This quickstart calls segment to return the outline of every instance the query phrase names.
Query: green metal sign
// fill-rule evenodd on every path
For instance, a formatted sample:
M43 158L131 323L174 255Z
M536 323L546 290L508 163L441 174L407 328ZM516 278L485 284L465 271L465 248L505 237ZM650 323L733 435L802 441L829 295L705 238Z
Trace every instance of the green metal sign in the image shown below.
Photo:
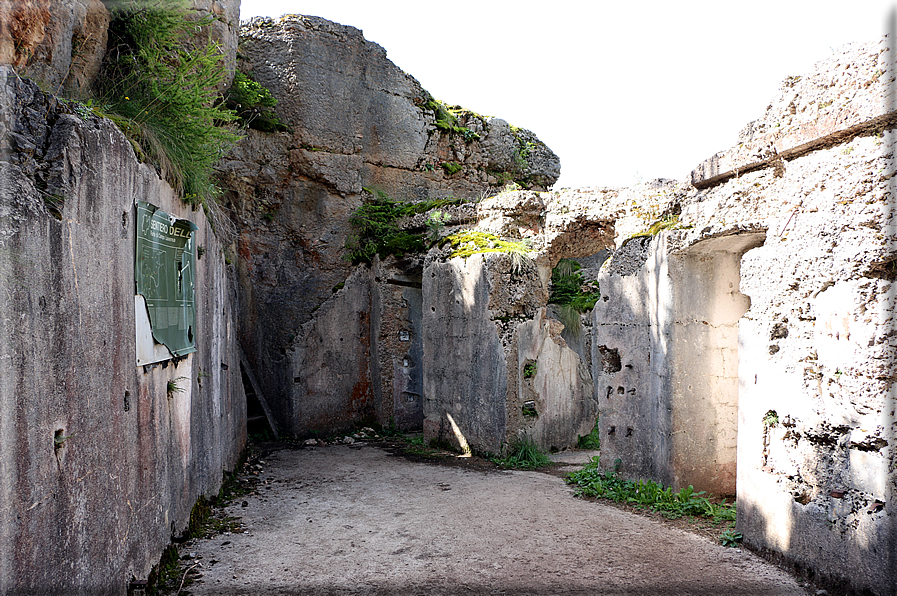
M135 275L137 293L144 296L154 339L167 347L173 356L178 357L195 351L195 296L194 285L196 264L194 231L198 229L192 222L174 217L145 202L137 201L137 229Z

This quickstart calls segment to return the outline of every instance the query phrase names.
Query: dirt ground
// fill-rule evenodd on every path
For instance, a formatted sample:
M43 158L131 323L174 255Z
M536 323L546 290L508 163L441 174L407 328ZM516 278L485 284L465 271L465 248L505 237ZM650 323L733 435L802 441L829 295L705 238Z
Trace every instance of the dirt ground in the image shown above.
M725 548L707 538L602 503L575 498L558 473L499 470L484 460L444 456L438 464L429 457L404 454L386 445L356 444L284 448L265 454L242 475L240 486L246 490L224 512L240 520L240 530L182 544L181 577L188 578L179 594L208 595L400 595L571 594L594 595L629 594L684 595L805 595L814 591L744 549Z

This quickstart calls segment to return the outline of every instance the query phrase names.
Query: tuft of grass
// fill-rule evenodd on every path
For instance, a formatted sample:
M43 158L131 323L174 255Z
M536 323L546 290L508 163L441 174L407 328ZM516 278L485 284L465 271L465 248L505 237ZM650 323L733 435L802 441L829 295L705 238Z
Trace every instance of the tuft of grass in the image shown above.
M179 386L178 383L183 380L186 380L186 377L181 376L176 379L168 381L166 387L166 395L170 398L177 394L185 392L185 389Z
M617 475L617 470L604 472L599 471L599 457L595 456L582 470L568 474L566 479L567 483L576 485L576 496L606 498L617 502L626 503L639 508L651 509L659 512L667 518L674 519L684 516L700 516L712 519L715 523L734 522L736 513L735 503L728 504L724 501L718 504L712 502L704 491L696 492L691 485L676 492L653 481L633 481L621 479Z
M521 469L534 469L548 466L552 463L548 456L530 439L525 437L517 440L510 447L507 457L503 458L491 458L494 463L502 467Z
M97 89L99 106L127 136L139 157L149 159L162 170L164 177L184 196L195 195L200 203L213 199L220 193L212 178L213 166L240 137L225 126L237 117L220 103L217 91L225 76L224 56L212 39L201 45L195 41L197 31L212 24L214 17L192 19L192 4L186 0L123 0L112 5L108 49Z

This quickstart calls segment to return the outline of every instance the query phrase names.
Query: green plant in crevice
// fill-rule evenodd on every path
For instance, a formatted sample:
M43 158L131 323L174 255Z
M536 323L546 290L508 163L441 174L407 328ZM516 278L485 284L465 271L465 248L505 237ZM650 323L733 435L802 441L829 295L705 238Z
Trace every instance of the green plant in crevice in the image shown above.
M456 205L469 202L463 199L449 198L415 202L402 202L391 199L384 193L373 189L365 188L372 196L371 200L364 202L349 218L353 232L348 236L345 246L348 252L345 258L353 263L370 262L376 254L401 256L408 253L422 252L429 248L423 235L399 228L399 220L404 217L426 212L448 205ZM438 227L437 218L443 226L450 218L446 215L434 215L426 222L429 228L431 218L434 225Z
M537 373L537 362L530 362L525 364L523 368L523 378L525 379L534 378Z
M589 434L582 436L578 436L577 447L581 449L596 450L600 450L599 422L600 416L596 416L595 423Z
M577 338L582 334L581 314L591 311L600 297L600 291L596 281L585 281L580 271L582 265L570 259L561 259L552 271L550 296L549 303L557 306L555 312L557 317L573 337Z
M762 421L764 426L768 428L773 428L777 426L779 422L779 416L775 410L768 410L764 416Z
M112 5L108 47L103 73L97 84L98 102L109 117L129 138L139 156L146 157L155 163L175 189L185 196L194 195L201 204L217 196L218 190L212 179L213 166L240 137L225 126L236 116L220 104L217 89L225 77L224 58L216 44L210 40L202 45L193 40L196 32L212 23L215 17L192 19L192 5L186 0L124 0Z
M451 218L449 213L438 210L434 210L428 217L426 223L429 233L429 237L431 241L436 241Z
M237 115L241 124L252 129L267 132L288 131L288 127L281 121L274 111L277 101L271 94L269 90L256 81L248 74L238 70L235 74L232 85L226 94L226 107L234 111Z
M528 437L523 437L518 439L510 445L508 455L503 458L492 458L493 462L502 467L522 469L534 469L548 466L552 463L548 456Z
M452 134L456 134L461 136L465 142L469 142L479 139L480 135L474 131L466 127L459 125L455 112L462 113L471 113L456 106L452 108L440 101L430 98L422 107L433 112L435 119L435 124L438 129Z
M570 259L561 259L552 271L550 296L549 303L560 305L567 305L580 313L587 312L593 309L595 304L600 297L600 291L596 281L586 282L580 272L581 265Z
M183 376L173 380L169 380L166 385L166 393L169 398L174 396L175 394L184 393L186 390L178 385L179 382L188 379Z

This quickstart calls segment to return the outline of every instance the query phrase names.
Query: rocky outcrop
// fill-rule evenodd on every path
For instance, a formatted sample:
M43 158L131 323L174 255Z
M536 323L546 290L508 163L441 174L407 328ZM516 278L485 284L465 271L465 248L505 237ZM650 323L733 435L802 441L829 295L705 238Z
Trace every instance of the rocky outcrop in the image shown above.
M38 81L55 94L64 91L75 96L84 96L98 73L106 48L107 30L110 20L109 13L101 0L63 0L56 2L48 0L34 0L14 1L4 0L0 5L0 63L13 65L20 74Z
M283 19L252 19L242 27L240 67L278 98L277 115L289 126L290 132L264 133L248 129L246 138L218 166L228 192L227 203L240 232L234 250L241 277L241 339L269 400L283 413L282 427L301 433L330 432L358 421L362 410L380 424L408 416L419 421L421 397L388 385L392 380L410 378L402 363L414 359L397 343L398 354L382 353L373 364L353 352L358 342L383 347L391 342L377 340L379 313L360 323L358 334L320 333L326 328L336 331L320 317L357 321L358 296L348 290L356 277L343 249L351 232L349 217L371 195L365 187L400 201L457 198L474 199L494 193L511 181L527 188L547 189L559 176L559 159L529 131L437 102L411 77L388 60L382 47L363 39L361 31L314 17L286 16ZM398 287L420 284L421 259L393 260L369 283L381 284L398 281ZM322 379L335 379L322 361L308 360L324 346L336 359L348 363L341 370L353 372L329 386ZM398 305L399 311L384 311L383 322L409 316L401 305L414 303L406 297L395 302L389 297L397 282L363 299ZM327 412L344 408L352 415L316 419L310 403L319 403ZM416 400L416 414L400 413L400 398ZM353 404L368 404L361 409L348 405L347 396L357 394Z
M185 528L197 497L217 494L224 470L233 469L245 444L246 400L241 382L232 285L220 243L201 212L192 212L151 167L138 162L127 139L110 121L92 117L85 120L5 67L0 72L0 155L0 367L0 594L125 594L132 579L145 579L170 539ZM195 352L181 358L137 366L135 299L136 200L147 201L198 227L193 236L202 250L195 266Z
M86 100L100 70L106 50L111 14L102 0L1 0L0 5L0 64L12 65L19 74L35 80L51 93ZM211 16L214 20L207 30L198 33L199 44L211 42L216 44L224 56L228 75L222 84L222 91L230 85L235 67L239 22L239 0L192 0L197 18Z

